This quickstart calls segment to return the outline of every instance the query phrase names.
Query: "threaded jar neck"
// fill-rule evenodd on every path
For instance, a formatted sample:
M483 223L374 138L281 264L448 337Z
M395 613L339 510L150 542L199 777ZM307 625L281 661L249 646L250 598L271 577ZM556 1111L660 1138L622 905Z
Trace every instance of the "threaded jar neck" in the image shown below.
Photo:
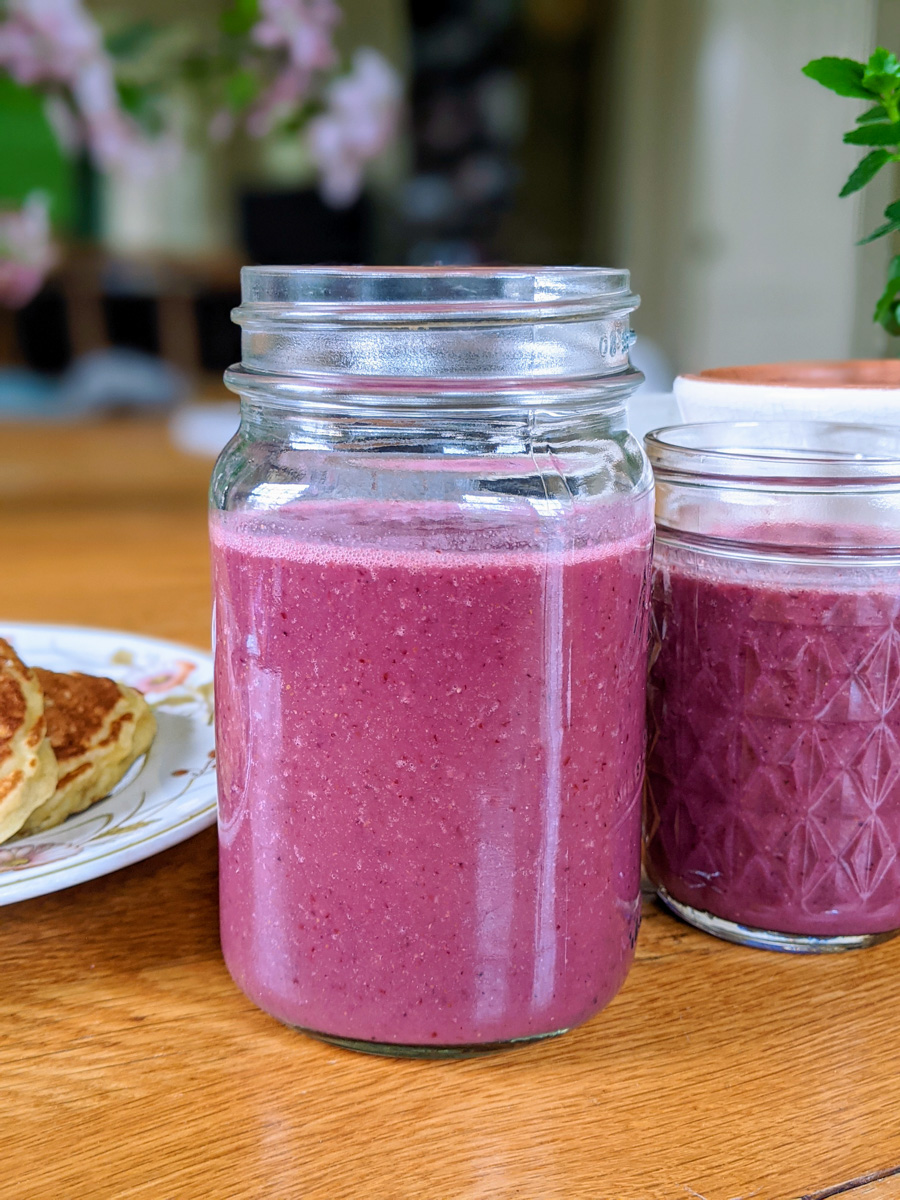
M633 339L629 316L640 301L630 292L628 271L589 268L343 268L253 267L242 271L242 304L232 314L242 330L242 362L226 374L227 385L244 396L278 395L282 401L313 402L325 393L372 406L456 409L493 409L590 404L627 397L642 380L628 360Z

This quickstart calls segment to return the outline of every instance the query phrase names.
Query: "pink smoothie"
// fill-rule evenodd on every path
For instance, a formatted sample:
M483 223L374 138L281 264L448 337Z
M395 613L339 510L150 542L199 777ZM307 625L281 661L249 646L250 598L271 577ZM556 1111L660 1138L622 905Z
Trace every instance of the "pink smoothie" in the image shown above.
M577 1025L606 1004L620 987L631 960L639 916L639 801L644 741L645 611L650 539L649 514L627 539L540 553L530 549L460 548L460 537L417 536L415 510L409 507L405 548L351 533L379 520L379 505L349 506L336 528L334 509L309 503L272 518L214 516L212 530L216 594L217 728L220 779L221 929L225 958L236 983L263 1008L291 1025L344 1038L406 1045L463 1046L539 1035Z
M740 580L713 557L658 549L654 575L654 617L663 639L651 671L647 825L649 870L675 899L723 918L770 931L821 936L886 932L900 927L900 576L842 568L843 581L830 587L824 577L799 587L780 582L775 567Z

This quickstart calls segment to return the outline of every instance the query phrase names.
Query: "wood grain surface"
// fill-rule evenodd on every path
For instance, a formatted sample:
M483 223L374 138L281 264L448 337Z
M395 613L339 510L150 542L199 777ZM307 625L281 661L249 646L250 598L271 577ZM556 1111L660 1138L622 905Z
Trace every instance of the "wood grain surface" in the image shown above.
M806 959L736 948L686 928L648 903L634 968L619 998L592 1022L560 1040L468 1063L387 1061L343 1052L289 1031L255 1008L230 982L217 946L215 834L211 831L143 863L72 890L0 909L0 1200L344 1200L800 1200L899 1200L900 1162L900 939L864 952ZM0 429L0 618L111 625L208 645L209 622L204 493L210 464L176 455L160 425L122 422L74 430Z

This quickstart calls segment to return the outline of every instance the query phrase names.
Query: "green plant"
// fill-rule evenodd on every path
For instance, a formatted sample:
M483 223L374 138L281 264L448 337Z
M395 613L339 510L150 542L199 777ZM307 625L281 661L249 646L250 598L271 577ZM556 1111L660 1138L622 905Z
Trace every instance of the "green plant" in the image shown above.
M847 196L865 187L886 164L900 162L900 60L891 52L879 46L865 64L848 58L826 57L813 60L803 67L803 73L820 84L841 96L869 101L873 105L856 118L857 127L845 134L842 140L848 144L871 148L854 169L841 190L840 196ZM890 260L885 288L876 305L873 318L893 336L900 336L900 254ZM887 205L884 214L887 221L857 243L861 245L900 231L900 199Z

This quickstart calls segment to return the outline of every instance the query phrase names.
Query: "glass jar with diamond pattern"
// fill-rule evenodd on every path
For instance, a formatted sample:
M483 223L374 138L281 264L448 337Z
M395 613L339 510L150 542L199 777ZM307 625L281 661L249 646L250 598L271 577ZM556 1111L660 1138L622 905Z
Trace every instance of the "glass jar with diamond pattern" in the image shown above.
M662 900L682 918L708 932L745 945L804 953L852 949L878 942L900 932L900 428L792 421L695 424L657 430L645 439L657 486L645 832L647 868Z

